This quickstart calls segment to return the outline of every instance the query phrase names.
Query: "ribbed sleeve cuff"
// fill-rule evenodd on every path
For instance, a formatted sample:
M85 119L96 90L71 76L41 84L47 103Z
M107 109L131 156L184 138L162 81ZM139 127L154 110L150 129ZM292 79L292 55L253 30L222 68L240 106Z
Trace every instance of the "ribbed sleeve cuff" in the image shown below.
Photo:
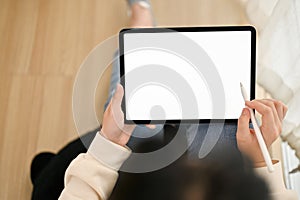
M110 141L100 134L98 131L90 146L88 150L88 153L100 162L105 165L117 171L118 171L127 158L131 155L131 150L127 147L123 147Z
M255 172L263 178L264 178L266 182L267 182L271 190L271 191L276 192L274 191L279 192L284 191L286 190L282 173L281 163L279 161L275 160L273 160L273 165L275 170L272 173L268 172L268 171L267 167L255 168Z

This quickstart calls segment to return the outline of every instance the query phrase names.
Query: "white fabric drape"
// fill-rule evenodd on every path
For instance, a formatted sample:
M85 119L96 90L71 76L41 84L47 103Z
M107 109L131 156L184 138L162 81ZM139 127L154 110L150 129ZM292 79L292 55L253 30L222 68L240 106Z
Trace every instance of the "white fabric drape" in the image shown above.
M257 70L257 82L270 93L273 97L282 101L288 105L289 109L283 125L282 139L287 140L292 148L296 150L296 156L300 159L300 20L300 0L244 0L248 17L251 23L254 24L258 31L259 35L258 39Z

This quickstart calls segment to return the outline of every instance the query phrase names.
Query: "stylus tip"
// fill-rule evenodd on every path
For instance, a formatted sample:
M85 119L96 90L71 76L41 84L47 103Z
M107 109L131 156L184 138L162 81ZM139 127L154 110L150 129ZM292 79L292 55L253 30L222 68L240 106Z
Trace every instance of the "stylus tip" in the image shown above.
M241 82L240 81L240 86L242 89L243 86Z

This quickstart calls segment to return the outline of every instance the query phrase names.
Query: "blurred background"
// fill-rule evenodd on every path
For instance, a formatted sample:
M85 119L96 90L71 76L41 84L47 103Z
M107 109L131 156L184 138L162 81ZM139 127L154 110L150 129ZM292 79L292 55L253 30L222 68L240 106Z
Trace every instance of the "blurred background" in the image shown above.
M72 116L72 95L73 85L78 69L85 58L94 47L109 37L117 34L120 29L128 27L127 2L123 0L0 0L0 154L0 178L1 182L0 193L0 199L30 199L32 188L29 176L30 163L35 154L42 151L49 151L56 152L70 140L78 137ZM288 187L300 190L300 173L295 170L296 174L288 174L292 169L297 168L299 161L296 155L300 158L300 110L296 102L300 102L299 88L300 76L300 44L299 1L294 0L267 0L263 1L255 0L248 1L243 0L152 0L153 11L158 26L195 26L218 25L240 25L253 24L257 27L259 36L258 45L258 81L257 98L263 98L272 96L281 100L288 104L292 111L287 117L282 136L273 146L270 151L273 156L283 160L285 179ZM103 107L107 96L110 73L110 67L99 82L98 91L96 97L97 118L102 119ZM95 124L87 128L91 130L99 125Z

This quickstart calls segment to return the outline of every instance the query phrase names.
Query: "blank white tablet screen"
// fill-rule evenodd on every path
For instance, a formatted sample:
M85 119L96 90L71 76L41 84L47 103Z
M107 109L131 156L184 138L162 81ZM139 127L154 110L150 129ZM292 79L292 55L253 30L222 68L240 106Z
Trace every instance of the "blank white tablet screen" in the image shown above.
M217 31L215 32L181 32L159 33L124 33L124 60L126 120L169 120L212 119L236 119L240 116L244 103L240 90L240 82L242 82L249 95L250 93L251 65L251 31ZM137 46L147 41L174 40L174 34L181 34L200 46L211 60L218 74L213 74L209 77L201 72L189 60L170 49L165 49L154 46ZM208 78L217 80L216 76L220 76L224 91L224 98L217 99L219 103L225 106L224 112L214 116L213 93L221 91L212 91L210 86L207 82ZM183 101L180 95L176 91L175 87L182 88L183 82L186 84L183 88L185 98L192 99L195 101ZM196 114L187 112L183 109L188 107L196 111ZM168 41L173 45L180 45L180 41ZM145 81L136 83L137 78ZM130 48L133 46L138 47L133 50ZM167 82L176 84L168 85ZM130 93L126 88L131 88ZM153 71L150 70L153 65Z

